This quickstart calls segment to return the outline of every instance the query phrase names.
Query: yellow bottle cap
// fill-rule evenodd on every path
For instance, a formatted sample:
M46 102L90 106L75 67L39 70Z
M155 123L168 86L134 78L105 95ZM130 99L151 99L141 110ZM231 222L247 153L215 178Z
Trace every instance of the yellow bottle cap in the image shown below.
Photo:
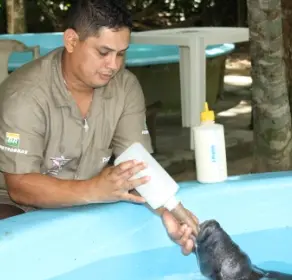
M213 121L215 120L215 116L214 111L210 110L209 111L208 104L209 103L205 102L205 107L204 105L205 109L204 107L205 110L202 112L201 113L201 121Z

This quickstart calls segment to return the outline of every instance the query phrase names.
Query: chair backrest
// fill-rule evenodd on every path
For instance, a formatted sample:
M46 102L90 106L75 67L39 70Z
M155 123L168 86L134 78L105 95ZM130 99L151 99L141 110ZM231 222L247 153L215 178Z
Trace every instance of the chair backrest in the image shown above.
M33 52L33 58L35 59L39 57L40 55L39 46L28 47L23 43L19 41L15 40L5 39L1 39L0 42L0 83L2 83L8 76L9 75L8 70L8 63L10 55L14 52L29 52L27 51Z

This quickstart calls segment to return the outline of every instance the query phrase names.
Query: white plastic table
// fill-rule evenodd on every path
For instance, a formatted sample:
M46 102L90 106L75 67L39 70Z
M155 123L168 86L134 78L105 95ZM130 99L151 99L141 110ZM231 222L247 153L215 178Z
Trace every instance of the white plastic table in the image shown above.
M200 113L203 109L204 103L206 100L206 61L205 50L208 45L243 42L249 40L249 32L248 28L210 27L206 27L196 28L191 27L189 28L167 29L138 32L133 32L131 38L131 43L144 44L169 45L178 45L180 48L180 76L181 98L182 120L182 127L192 127L200 124ZM191 134L191 150L194 147L192 133Z

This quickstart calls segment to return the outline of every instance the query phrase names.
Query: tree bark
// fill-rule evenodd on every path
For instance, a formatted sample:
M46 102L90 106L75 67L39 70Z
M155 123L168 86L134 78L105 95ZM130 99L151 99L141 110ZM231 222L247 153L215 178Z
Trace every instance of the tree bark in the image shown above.
M284 59L281 0L248 0L248 15L250 34L250 51L252 67L252 77L253 81L252 94L252 98L254 117L254 142L255 146L254 151L254 172L261 172L287 170L291 168L291 116L289 103L286 70Z
M292 1L290 0L282 0L282 10L283 18L282 16L283 32L284 54L284 60L286 67L286 73L288 92L289 97L290 111L292 107Z
M20 33L25 33L26 31L25 9L24 2L26 0L6 0L7 21L7 33L13 34Z

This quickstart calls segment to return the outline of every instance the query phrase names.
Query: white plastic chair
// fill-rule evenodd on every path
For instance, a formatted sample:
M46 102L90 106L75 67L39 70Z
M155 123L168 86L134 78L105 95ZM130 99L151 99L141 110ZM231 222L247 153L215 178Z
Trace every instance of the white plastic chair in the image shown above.
M0 42L0 83L2 83L8 76L9 75L8 70L8 62L10 55L14 52L32 52L33 54L33 59L37 59L40 55L40 48L38 45L29 47L27 46L23 43L17 40L5 39L1 39Z

